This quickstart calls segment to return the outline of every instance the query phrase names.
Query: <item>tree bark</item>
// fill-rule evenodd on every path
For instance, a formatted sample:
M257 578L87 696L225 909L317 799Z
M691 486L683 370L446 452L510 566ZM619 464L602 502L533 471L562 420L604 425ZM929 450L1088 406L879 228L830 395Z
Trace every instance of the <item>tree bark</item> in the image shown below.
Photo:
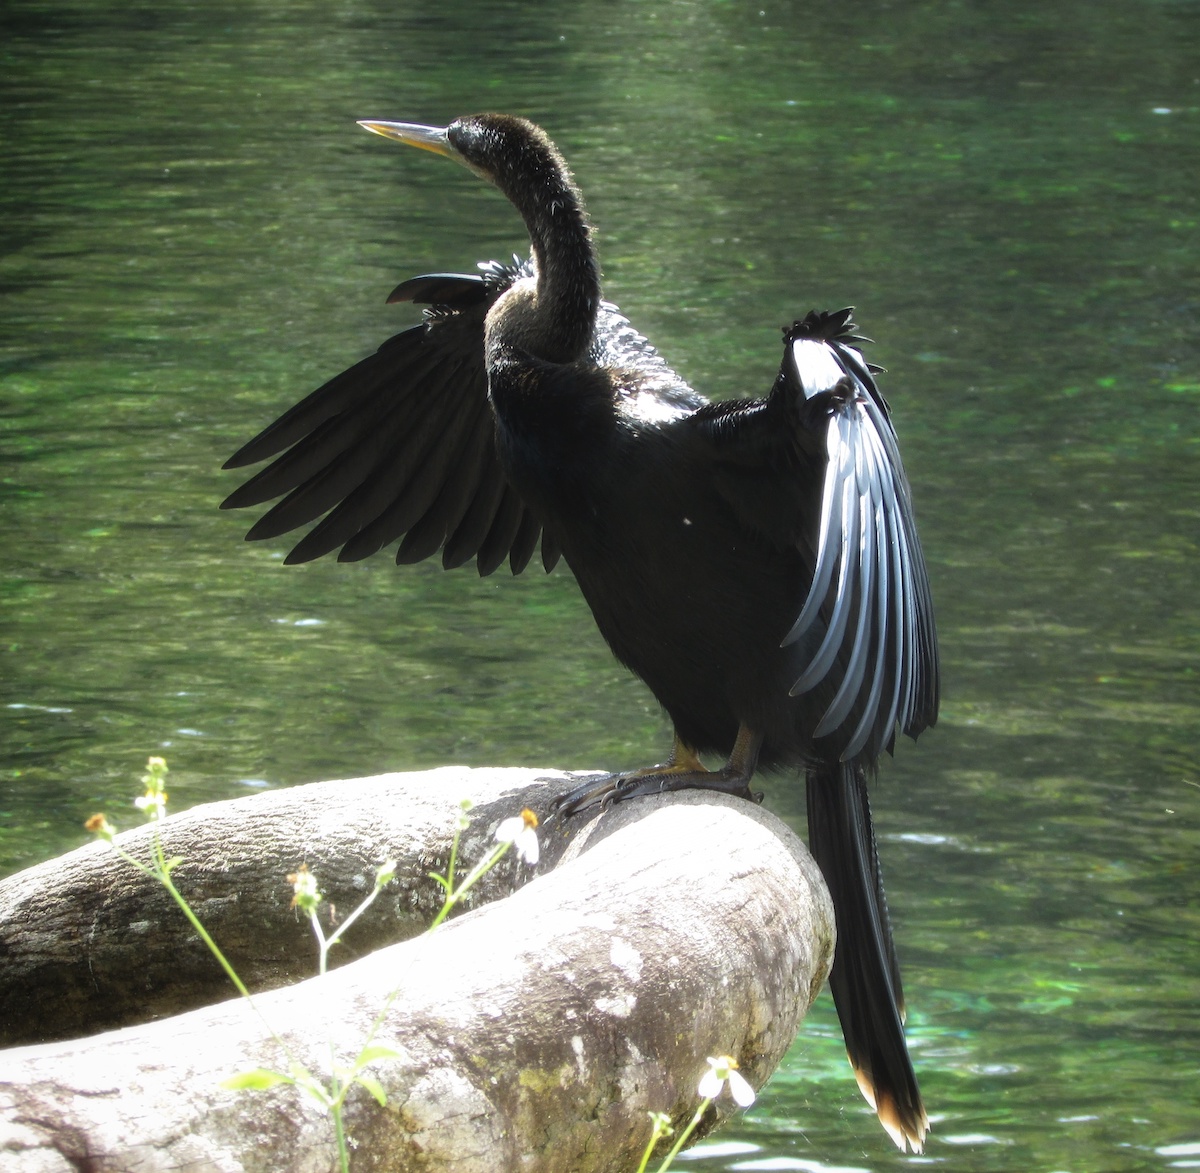
M226 1092L220 1081L256 1067L288 1072L294 1061L327 1080L332 1062L348 1066L369 1038L401 1054L370 1067L388 1097L385 1108L356 1086L346 1108L354 1169L589 1173L634 1167L649 1134L648 1110L668 1112L679 1126L691 1116L706 1055L731 1054L756 1087L773 1072L825 977L833 950L833 916L821 877L800 841L774 817L743 801L698 791L643 799L548 827L537 873L508 857L477 889L476 910L407 942L440 907L439 889L425 874L443 868L462 796L479 801L461 849L465 867L483 854L498 821L526 806L540 810L569 780L531 771L451 770L300 787L191 810L162 824L168 854L185 856L175 879L256 995L253 1008L240 997L97 1037L13 1049L0 1054L0 1165L17 1173L69 1170L327 1170L337 1166L331 1122L289 1085L260 1092ZM229 989L197 974L199 953L185 919L161 892L104 845L95 844L0 883L0 946L6 949L0 1003L6 1030L20 1037L19 1013L49 1034L58 1009L73 1031L178 1011ZM361 959L323 977L273 989L312 965L312 938L286 909L292 890L281 877L306 859L344 915L369 891L377 865L396 857L400 877L351 931ZM145 851L146 830L121 837L126 850Z
M344 917L371 891L377 867L389 858L398 861L397 876L330 959L334 966L423 932L441 906L441 890L428 873L444 872L463 799L474 803L459 854L468 867L488 851L496 824L527 806L544 815L552 798L572 784L572 777L555 770L448 768L315 783L191 808L159 824L166 856L183 858L172 878L250 990L265 990L294 982L315 973L316 947L308 920L290 910L293 891L286 877L304 863L317 875L329 907ZM139 873L102 841L90 844L0 881L0 1046L73 1037L183 1012L230 996L229 980L160 883ZM477 887L468 908L506 895L529 878L528 870L507 859ZM124 850L143 862L149 860L153 828L143 823L116 838ZM579 820L543 835L542 872L549 871Z

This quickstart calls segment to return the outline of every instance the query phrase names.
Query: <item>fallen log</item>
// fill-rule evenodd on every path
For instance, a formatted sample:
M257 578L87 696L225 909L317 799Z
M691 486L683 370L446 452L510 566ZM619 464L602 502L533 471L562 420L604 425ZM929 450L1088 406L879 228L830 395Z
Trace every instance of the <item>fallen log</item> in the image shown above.
M633 1168L649 1135L648 1110L667 1112L679 1126L693 1113L707 1055L732 1054L753 1086L761 1086L782 1057L828 969L833 949L833 916L820 875L800 841L773 816L740 800L696 792L637 800L550 830L535 878L517 861L490 876L474 910L425 935L381 948L322 977L232 1000L94 1037L10 1049L0 1054L0 1164L16 1173L86 1170L328 1170L337 1164L331 1122L292 1087L282 1083L262 1092L228 1091L221 1081L256 1067L288 1073L295 1062L325 1080L332 1065L348 1066L369 1041L398 1055L369 1067L387 1105L356 1086L345 1103L352 1169L583 1173ZM393 851L406 878L391 899L391 916L404 912L410 932L440 903L424 873L438 868L444 831L452 834L462 783L483 799L462 850L470 862L503 813L545 802L570 782L465 770L422 815L429 778L397 776L307 787L186 812L162 824L171 854L182 854L210 912L231 930L250 911L242 953L259 961L262 990L299 963L300 943L251 947L268 909L288 902L242 886L261 865L272 878L304 854L327 890L361 893L364 863L373 877L380 850L410 835L412 853ZM300 822L297 847L250 850L263 809L289 795L331 804L311 823ZM118 956L132 960L182 916L165 904L153 927L108 955L108 983L118 985ZM33 898L26 873L1 885L27 910ZM173 936L177 980L196 994L180 951L188 933ZM352 864L339 867L324 849L347 833ZM97 845L83 849L95 874L113 879ZM216 826L225 848L201 859L200 842ZM114 916L88 938L90 951L119 930ZM168 1006L166 974L156 971L154 1006ZM233 836L238 810L251 810L243 841ZM395 933L384 914L367 935ZM389 829L377 839L358 837L365 826ZM223 930L201 915L222 945Z
M369 893L379 864L396 859L396 879L354 927L353 937L330 960L337 965L423 932L441 906L441 892L428 873L444 872L463 800L474 803L459 855L469 863L483 855L498 822L528 806L543 815L553 797L571 785L571 774L525 769L447 767L428 771L321 782L192 807L158 824L166 856L183 858L172 879L252 992L289 984L315 973L316 948L307 919L292 913L289 875L304 863L317 874L328 905L346 915ZM126 863L108 844L97 841L0 881L0 1046L73 1037L178 1013L229 997L229 980L162 886ZM475 906L505 895L529 878L528 871L507 860L478 885L471 900ZM143 823L116 839L130 855L148 861L154 827ZM548 871L572 833L574 823L543 836L542 872Z

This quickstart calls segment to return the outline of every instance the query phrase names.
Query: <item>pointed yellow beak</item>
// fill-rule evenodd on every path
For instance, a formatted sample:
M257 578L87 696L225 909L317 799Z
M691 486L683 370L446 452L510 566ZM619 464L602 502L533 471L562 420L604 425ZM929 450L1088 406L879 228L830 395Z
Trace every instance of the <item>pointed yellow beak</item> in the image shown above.
M448 141L448 128L386 121L360 120L357 124L373 133L450 158L459 159L459 154Z

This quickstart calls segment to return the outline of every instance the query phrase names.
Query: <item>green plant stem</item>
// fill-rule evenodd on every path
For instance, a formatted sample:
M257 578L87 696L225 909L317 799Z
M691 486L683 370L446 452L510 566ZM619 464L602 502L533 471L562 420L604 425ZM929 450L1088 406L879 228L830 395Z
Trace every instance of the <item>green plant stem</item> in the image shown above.
M146 777L147 797L158 799L150 820L153 824L150 863L143 863L115 843L113 830L105 821L101 834L123 860L165 888L242 997L246 999L290 1063L291 1076L260 1069L249 1074L255 1082L243 1082L241 1086L268 1086L283 1081L304 1090L333 1120L340 1173L349 1173L349 1145L343 1111L347 1094L355 1082L361 1082L379 1099L383 1090L360 1075L370 1063L395 1054L384 1055L385 1048L374 1048L368 1057L368 1049L400 989L392 992L373 1024L365 1047L361 1050L352 1070L340 1072L332 1040L330 1044L331 1081L325 1087L294 1058L286 1044L265 1019L244 983L171 879L171 872L182 860L167 860L157 824L165 815L165 798L159 773ZM327 939L321 927L314 907L309 915L319 947L319 973L326 974L328 951L373 902L394 873L394 863L379 871L374 889ZM450 857L449 880L443 884L449 896L438 923L461 896L504 854L505 844L467 877L457 893L451 891L460 831L456 832Z
M318 960L318 974L324 976L327 971L327 956L330 942L326 939L315 907L309 913L311 925L318 944L319 955Z
M675 1143L666 1155L658 1168L657 1173L666 1173L686 1142L688 1138L699 1124L705 1112L712 1103L712 1099L706 1098L700 1104L688 1125L677 1138Z
M382 889L377 885L372 891L342 922L328 940L328 946L331 947L337 943L342 936L371 905Z
M349 1158L344 1125L340 1105L330 1109L334 1124L335 1134L338 1151L340 1173L349 1173Z
M187 918L195 930L222 967L224 971L240 994L252 1002L249 991L220 949L199 920L183 896L175 887L168 874L164 873L158 877Z
M446 899L441 909L430 925L428 931L432 931L442 923L455 906L484 874L497 864L510 847L512 843L501 843L494 848L489 855L477 864L467 876L457 890L453 890L453 868L448 868L448 882ZM451 861L453 862L454 845L452 845Z
M192 926L217 960L240 994L249 999L250 993L228 960L204 927L188 903L172 882L170 875L171 868L166 859L156 819L153 836L153 844L157 867L156 871L159 879L188 919Z
M636 1173L645 1173L650 1158L654 1148L660 1139L668 1133L669 1129L664 1127L660 1117L655 1113L651 1113L653 1120L652 1133L644 1151Z
M463 827L460 815L460 822L453 834L446 875L446 893L452 891L457 861L457 856Z
M377 884L370 894L355 908L330 936L326 938L318 920L315 908L310 915L314 931L319 947L319 974L324 975L327 971L327 959L329 951L374 901L382 888Z
M349 1159L342 1108L349 1083L344 1084L339 1074L334 1046L332 1039L329 1044L331 1079L329 1087L330 1097L328 1111L333 1120L339 1163L340 1173L349 1173Z
M153 848L155 866L147 866L115 844L110 844L120 856L145 875L159 882L166 889L241 995L252 1001L249 991L220 949L199 920L184 897L174 885L170 877L171 870L165 858L157 828L155 826Z
M267 1087L283 1081L303 1090L332 1117L340 1172L349 1173L349 1144L343 1112L348 1091L358 1081L382 1102L383 1092L378 1083L362 1074L371 1062L400 1056L389 1049L371 1045L400 989L391 992L372 1025L366 1041L352 1069L340 1071L332 1040L330 1044L331 1081L324 1086L295 1060L286 1044L267 1022L242 980L171 879L171 873L181 859L167 860L157 824L165 815L165 796L160 775L153 772L146 779L148 799L154 798L151 863L144 864L113 842L113 830L105 824L104 836L121 858L166 889L241 996L250 1004L290 1063L291 1075L259 1069L244 1076L238 1086ZM453 835L446 876L434 876L442 886L447 897L428 931L437 927L476 884L505 854L512 843L499 843L468 874L456 890L453 886L463 825ZM327 938L320 924L315 906L310 908L310 919L319 949L319 974L326 975L329 950L368 908L395 872L391 862L378 874L374 889ZM638 1171L644 1173L652 1148L665 1133L661 1123L656 1120L655 1131ZM684 1140L699 1120L698 1114L684 1135ZM678 1151L677 1145L667 1161ZM165 764L159 763L165 775Z

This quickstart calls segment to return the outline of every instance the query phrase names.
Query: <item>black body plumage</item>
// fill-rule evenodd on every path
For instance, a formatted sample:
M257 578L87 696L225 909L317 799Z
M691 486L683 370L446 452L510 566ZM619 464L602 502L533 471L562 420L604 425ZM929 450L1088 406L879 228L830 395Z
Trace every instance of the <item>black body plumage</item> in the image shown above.
M914 736L937 720L938 654L926 575L889 411L860 352L849 310L810 314L784 331L784 361L766 397L711 404L686 385L600 293L599 272L581 199L559 154L541 130L518 119L488 114L460 120L444 130L383 122L366 128L458 159L496 184L522 214L531 236L531 260L481 266L480 275L432 274L405 281L390 298L431 305L424 320L319 389L242 448L226 467L277 459L226 499L227 508L282 498L247 535L267 539L322 518L288 556L295 563L339 549L343 561L365 557L400 539L397 562L414 562L440 551L447 568L475 558L480 575L508 560L514 574L524 569L539 543L547 570L564 556L614 654L646 683L673 721L677 744L668 764L571 795L562 813L655 790L707 786L746 795L756 765L806 770L811 846L833 893L840 937L831 983L858 1080L898 1145L919 1149L928 1125L902 1035L903 1002L866 795L866 776L899 729ZM710 752L729 757L724 769L706 773L695 755Z

